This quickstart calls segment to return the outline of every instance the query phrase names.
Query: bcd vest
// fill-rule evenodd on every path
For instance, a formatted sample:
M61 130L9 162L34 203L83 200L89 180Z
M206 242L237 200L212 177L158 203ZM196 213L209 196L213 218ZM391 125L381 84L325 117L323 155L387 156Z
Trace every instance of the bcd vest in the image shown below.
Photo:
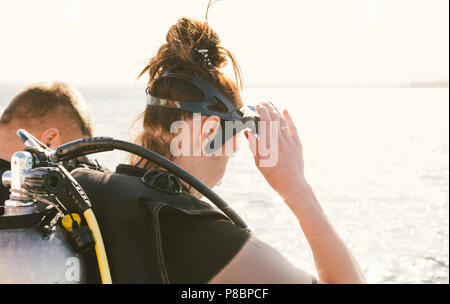
M147 171L138 168L119 164L116 173L100 172L88 169L77 169L71 172L86 192L92 203L94 212L98 220L108 257L113 283L206 283L228 264L249 238L249 231L235 225L219 211L208 204L197 199L185 191L179 194L171 193L155 190L142 182L142 177Z

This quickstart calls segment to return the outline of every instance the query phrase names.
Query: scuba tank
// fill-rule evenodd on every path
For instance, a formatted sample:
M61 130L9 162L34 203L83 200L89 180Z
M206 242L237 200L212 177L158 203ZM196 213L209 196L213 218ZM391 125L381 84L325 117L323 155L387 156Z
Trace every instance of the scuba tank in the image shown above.
M50 236L46 237L34 228L20 228L16 229L0 229L0 284L11 283L18 284L27 283L51 284L56 283L61 284L86 283L86 263L84 257L77 253L67 241L59 229L53 232Z
M0 216L0 283L86 283L86 260L70 243L63 227L55 224L58 217L54 206L43 204L44 197L40 200L36 199L36 194L53 194L61 190L63 183L63 176L57 171L49 169L33 170L33 155L25 150L12 155L11 170L4 173L3 178L3 183L11 188L10 200L5 201L4 214Z

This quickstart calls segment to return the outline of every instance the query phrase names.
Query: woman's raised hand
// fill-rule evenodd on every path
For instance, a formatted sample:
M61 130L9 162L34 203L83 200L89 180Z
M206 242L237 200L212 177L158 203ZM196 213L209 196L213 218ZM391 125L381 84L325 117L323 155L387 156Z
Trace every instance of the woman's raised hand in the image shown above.
M303 191L310 188L304 176L303 148L295 125L287 110L284 110L282 114L271 102L256 106L256 110L261 119L259 136L247 131L245 134L249 141L250 148L254 156L256 166L263 175L272 188L285 200L297 195L299 191Z

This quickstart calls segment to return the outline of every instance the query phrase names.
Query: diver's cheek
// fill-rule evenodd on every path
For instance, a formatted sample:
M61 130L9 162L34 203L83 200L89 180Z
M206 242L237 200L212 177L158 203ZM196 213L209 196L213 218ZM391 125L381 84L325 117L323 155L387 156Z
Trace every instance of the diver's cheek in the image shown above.
M225 155L228 156L234 156L240 150L242 143L242 132L236 135L231 139L226 142L226 147L225 151L226 151Z

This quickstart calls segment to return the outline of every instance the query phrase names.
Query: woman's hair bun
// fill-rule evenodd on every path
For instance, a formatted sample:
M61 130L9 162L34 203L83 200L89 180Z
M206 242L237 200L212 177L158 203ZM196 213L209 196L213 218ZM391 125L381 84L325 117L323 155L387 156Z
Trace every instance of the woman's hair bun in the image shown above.
M226 53L224 54L222 51L221 43L219 35L213 30L209 26L207 22L203 22L189 18L183 17L174 25L169 30L166 37L168 51L179 60L188 65L194 67L200 66L206 68L221 68L226 64L227 60Z
M220 83L219 87L223 87L225 82L225 77L220 69L224 67L229 61L233 68L236 80L237 90L242 89L242 78L239 65L233 54L227 49L221 45L221 41L219 36L208 24L207 19L203 22L194 19L183 17L178 20L169 30L166 36L166 43L159 48L156 55L151 58L139 76L149 72L149 88L154 82L162 71L178 66L183 66L195 71L201 76L208 80ZM236 92L231 95L236 95Z

